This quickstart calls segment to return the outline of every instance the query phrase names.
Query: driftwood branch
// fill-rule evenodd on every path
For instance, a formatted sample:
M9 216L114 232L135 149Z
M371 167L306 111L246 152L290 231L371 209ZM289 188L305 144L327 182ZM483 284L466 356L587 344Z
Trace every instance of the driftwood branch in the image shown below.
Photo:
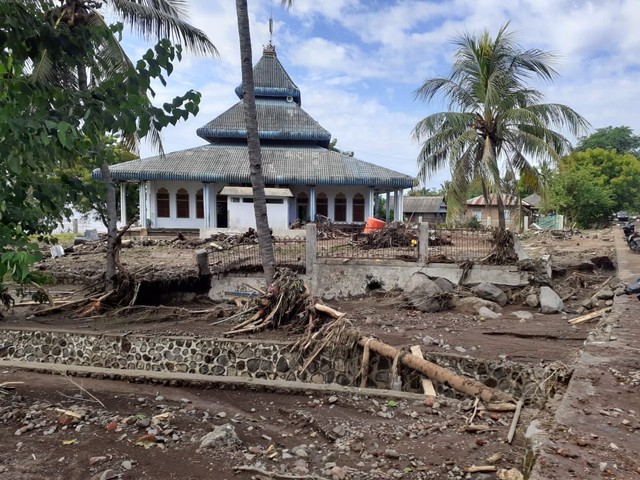
M117 233L116 238L116 242L119 242L124 234L125 234L138 219L138 215L134 215L134 217Z
M521 411L524 402L521 398L516 405L516 409L514 415L507 438L507 443L511 444L515 434Z
M233 469L237 471L241 471L254 472L263 475L269 478L277 479L298 480L329 480L327 478L311 474L312 475L297 475L280 473L275 471L269 471L265 469L257 467L245 466L237 466Z
M70 306L78 305L92 301L100 298L100 295L92 295L94 296L87 297L77 300L63 303L59 305L56 305L52 307L37 311L32 314L35 316L40 316L48 314L58 310L60 310Z
M485 409L489 411L500 412L508 412L515 411L517 406L512 403L490 403L485 406Z
M424 392L426 396L436 396L437 394L434 387L432 382L427 378L421 376L421 384ZM420 347L416 345L411 347L410 350L412 354L424 359L422 351Z
M325 313L331 317L335 319L343 318L342 317L346 315L344 314L346 313L340 312L328 306L319 303L315 303L314 308L318 311Z
M607 307L600 310L595 311L588 314L584 315L568 320L568 323L575 325L580 324L599 317L610 311L612 307Z
M477 466L473 465L464 469L465 473L486 473L493 472L497 471L497 467L492 465L487 465Z

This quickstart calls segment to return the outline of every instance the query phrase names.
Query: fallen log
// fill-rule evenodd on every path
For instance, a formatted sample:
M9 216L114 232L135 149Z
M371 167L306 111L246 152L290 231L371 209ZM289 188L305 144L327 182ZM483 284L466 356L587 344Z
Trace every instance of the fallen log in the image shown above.
M495 402L516 402L511 396L504 392L489 387L472 379L458 375L443 367L412 354L407 353L401 356L401 360L402 364L425 375L429 378L438 382L449 386L459 392L479 398L486 403ZM374 339L362 337L358 342L364 348L368 343L369 349L378 354L391 359L395 358L399 353L399 349Z
M601 316L606 313L608 313L611 309L611 307L607 307L600 310L595 311L588 314L584 315L568 320L568 323L575 325L583 323Z

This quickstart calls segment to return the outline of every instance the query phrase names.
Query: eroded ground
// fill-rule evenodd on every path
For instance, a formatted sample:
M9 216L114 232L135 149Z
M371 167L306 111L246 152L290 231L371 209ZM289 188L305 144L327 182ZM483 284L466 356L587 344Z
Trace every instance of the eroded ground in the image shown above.
M0 395L0 474L6 479L75 478L206 478L219 479L270 478L417 478L497 478L495 473L464 473L472 465L494 465L499 469L527 470L526 442L522 433L534 416L547 423L557 399L551 399L544 412L526 408L513 444L505 443L513 413L474 411L472 400L461 402L443 399L428 407L423 401L377 399L345 394L297 394L260 391L163 386L55 376L4 370L0 381L25 381L14 391ZM454 311L429 314L410 310L397 292L378 292L369 297L328 303L345 314L362 333L373 335L397 347L420 345L424 352L449 353L484 359L505 359L530 364L558 361L571 366L595 322L572 326L567 321L573 314L542 315L521 302L527 292L514 290L501 318L491 319ZM30 318L36 306L23 304L0 321L3 327L69 328L98 331L219 336L231 327L228 321L212 325L236 311L233 304L214 304L199 297L194 302L143 310L132 309L108 316L67 317L61 314ZM615 282L614 271L597 268L589 272L580 266L595 257L613 257L613 231L577 232L557 237L547 233L533 233L522 241L527 251L536 256L551 254L556 273L553 286L575 311L606 282ZM125 249L122 260L128 268L165 275L167 271L186 275L195 270L192 250L167 246ZM103 255L100 251L44 262L47 269L73 276L97 277ZM219 425L232 424L242 443L212 448L199 448L202 437ZM293 332L282 330L260 333L263 339L292 339ZM81 417L67 426L56 408L80 412ZM81 286L57 285L51 291L67 297ZM473 423L484 425L488 430L476 434L463 431L473 416ZM135 442L144 435L155 435L155 442ZM190 316L188 309L208 312ZM251 471L233 470L241 466L251 467Z

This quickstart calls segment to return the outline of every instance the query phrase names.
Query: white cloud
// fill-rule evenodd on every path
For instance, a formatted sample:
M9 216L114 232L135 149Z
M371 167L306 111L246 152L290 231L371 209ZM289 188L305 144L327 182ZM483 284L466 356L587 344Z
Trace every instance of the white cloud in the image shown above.
M487 30L493 35L508 20L522 47L549 50L557 53L559 77L553 84L535 83L549 101L567 104L586 117L596 128L609 125L628 125L640 135L637 89L640 79L640 31L635 24L640 16L640 0L513 0L505 3L492 0L376 0L334 0L327 2L296 0L289 11L280 8L280 1L268 2L249 2L254 62L258 60L262 47L268 40L268 19L273 8L275 41L281 61L295 82L302 88L303 107L339 140L339 148L355 151L359 158L409 174L416 172L415 161L419 147L410 138L411 129L420 118L446 106L438 103L426 105L413 102L412 93L426 78L448 74L454 49L450 42L455 35L465 32L478 33ZM234 3L191 0L191 21L207 33L220 51L220 59L200 59L188 54L169 79L169 90L158 89L159 99L170 98L191 88L201 91L203 96L200 116L165 132L165 146L169 151L203 144L194 131L238 101L232 91L240 81L238 37ZM138 41L126 47L137 54L147 49Z

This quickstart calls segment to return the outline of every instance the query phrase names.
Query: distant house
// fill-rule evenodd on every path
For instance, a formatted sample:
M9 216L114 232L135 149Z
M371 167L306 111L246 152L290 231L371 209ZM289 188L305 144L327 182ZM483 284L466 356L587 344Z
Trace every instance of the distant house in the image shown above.
M530 205L530 209L533 211L537 212L539 209L542 202L542 198L539 194L535 193L532 194L527 196L522 199L522 201Z
M482 195L472 198L466 201L465 219L469 220L475 217L484 227L495 227L499 226L499 219L497 199L497 195L494 194L489 196L489 201ZM506 194L502 194L502 198L505 210L505 222L506 228L515 229L519 229L522 216L531 216L531 205L515 196Z
M405 221L412 224L421 222L436 223L441 223L445 222L446 218L447 209L445 200L443 196L410 196L404 197L403 206Z
M412 177L329 149L331 134L326 130L301 107L301 92L280 63L273 45L269 44L254 69L255 91L267 210L270 226L284 229L296 220L312 221L318 217L325 217L336 223L364 223L367 217L373 217L377 195L392 196L399 199L399 207L395 212L396 219L402 219L402 191L415 183ZM129 161L109 167L113 180L123 185L127 182L138 184L140 195L140 217L142 226L160 229L196 229L225 228L244 229L255 226L244 110L242 85L235 89L239 102L197 130L197 134L206 141L206 145L170 153L165 155ZM101 178L100 170L95 170L92 177Z

